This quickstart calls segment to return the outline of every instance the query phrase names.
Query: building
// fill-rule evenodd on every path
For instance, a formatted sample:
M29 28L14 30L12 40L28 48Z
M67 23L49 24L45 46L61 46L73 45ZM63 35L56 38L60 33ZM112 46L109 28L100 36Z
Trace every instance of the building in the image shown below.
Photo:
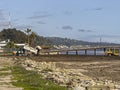
M10 39L6 39L8 40L0 41L0 49L3 49L7 44L8 43L10 42ZM23 47L27 44L23 43L15 43L16 46L21 47Z

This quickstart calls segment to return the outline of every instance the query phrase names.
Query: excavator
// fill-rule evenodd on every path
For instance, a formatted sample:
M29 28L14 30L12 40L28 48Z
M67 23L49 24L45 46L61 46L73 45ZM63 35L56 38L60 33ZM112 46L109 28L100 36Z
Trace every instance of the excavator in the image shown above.
M119 56L120 49L118 48L108 48L104 50L104 55L107 56Z

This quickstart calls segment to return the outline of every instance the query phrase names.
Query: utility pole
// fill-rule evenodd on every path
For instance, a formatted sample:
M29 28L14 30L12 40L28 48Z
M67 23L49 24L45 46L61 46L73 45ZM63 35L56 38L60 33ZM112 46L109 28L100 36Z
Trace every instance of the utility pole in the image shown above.
M29 37L31 30L31 29L26 28L28 29L24 31L27 33L28 41L28 46L30 42Z

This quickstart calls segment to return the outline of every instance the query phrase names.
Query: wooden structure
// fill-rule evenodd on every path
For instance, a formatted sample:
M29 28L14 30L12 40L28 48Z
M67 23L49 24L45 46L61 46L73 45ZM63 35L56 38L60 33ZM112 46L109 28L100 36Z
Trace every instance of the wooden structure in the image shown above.
M49 55L50 54L51 55L53 53L58 54L62 54L63 51L64 53L64 54L68 55L71 53L69 52L74 52L74 54L79 55L79 51L84 51L84 55L88 55L88 51L91 51L89 50L93 51L93 55L97 55L97 51L103 51L103 55L108 55L104 53L106 52L106 50L115 48L114 49L116 50L117 48L117 52L113 51L115 52L110 55L114 55L118 56L120 51L120 46L99 46L97 47L84 47L76 49L54 49L48 50L44 50L42 51L41 49L41 53L44 53Z

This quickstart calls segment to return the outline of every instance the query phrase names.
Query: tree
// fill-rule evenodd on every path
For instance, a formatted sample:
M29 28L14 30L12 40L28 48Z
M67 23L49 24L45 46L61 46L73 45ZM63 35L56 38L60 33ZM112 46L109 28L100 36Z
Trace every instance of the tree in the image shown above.
M4 29L1 31L0 32L0 41L1 41L9 39L15 43L28 43L29 41L29 45L35 46L40 45L50 45L52 42L46 38L42 36L38 35L38 34L33 32L29 29L24 30L24 33L23 30L18 30L14 28L12 29Z
M15 42L11 41L7 43L6 48L16 48L17 46L13 43Z
M11 39L10 40L15 42L13 43L25 43L27 40L27 35L23 32L21 30L17 30L14 28L12 29L3 29L0 33L0 38L1 42L3 40Z
M26 28L28 29L24 31L27 33L28 41L28 46L30 44L29 39L30 32L33 30Z
M30 46L34 46L36 34L33 32L29 35L29 42Z

